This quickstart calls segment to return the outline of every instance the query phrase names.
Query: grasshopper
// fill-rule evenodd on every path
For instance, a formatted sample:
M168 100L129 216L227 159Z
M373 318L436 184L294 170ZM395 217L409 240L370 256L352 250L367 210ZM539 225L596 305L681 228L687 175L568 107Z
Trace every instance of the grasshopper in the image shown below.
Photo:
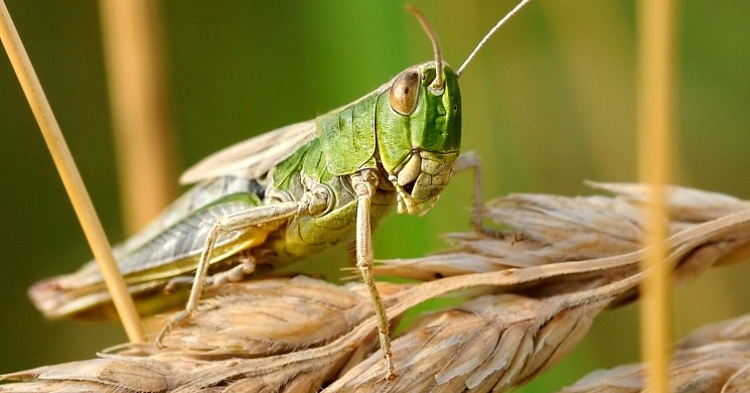
M204 285L240 280L263 266L278 266L303 258L342 241L355 238L356 264L370 293L378 323L380 344L389 370L386 378L393 379L397 374L391 358L389 322L372 274L374 259L371 234L374 226L396 206L399 213L423 214L431 208L456 171L474 168L475 184L474 228L481 230L480 160L473 154L460 155L461 133L461 100L458 80L463 70L486 41L506 20L530 0L524 0L498 23L483 39L456 73L443 61L437 36L419 10L412 9L432 41L435 59L406 69L377 89L354 102L313 119L283 127L237 144L211 155L185 172L179 180L184 184L199 183L170 206L148 226L113 250L129 290L142 314L151 314L184 302L188 282L192 285L185 308L157 336L156 343L174 326L187 318L196 311ZM49 318L102 316L113 313L111 299L95 264L93 260L74 273L41 281L28 291L35 305Z

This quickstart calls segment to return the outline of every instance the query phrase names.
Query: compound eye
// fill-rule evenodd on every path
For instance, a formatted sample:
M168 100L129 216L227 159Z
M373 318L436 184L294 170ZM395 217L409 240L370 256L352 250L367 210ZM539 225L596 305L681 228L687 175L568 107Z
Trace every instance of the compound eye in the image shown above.
M402 115L408 116L412 114L416 108L418 103L420 86L420 72L413 70L403 72L403 73L397 77L390 89L390 104L393 110Z

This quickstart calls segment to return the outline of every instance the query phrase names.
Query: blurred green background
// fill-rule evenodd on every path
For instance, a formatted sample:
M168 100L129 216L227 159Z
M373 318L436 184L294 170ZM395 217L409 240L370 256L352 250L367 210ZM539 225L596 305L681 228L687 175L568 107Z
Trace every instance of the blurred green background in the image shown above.
M415 19L404 11L404 1L356 1L214 2L175 0L159 2L177 153L181 170L218 149L262 132L310 118L363 96L409 65L431 59L431 46ZM519 14L493 38L462 77L464 150L476 150L485 162L485 198L513 192L588 194L582 180L635 181L634 97L635 59L634 5L633 1L567 0L537 0ZM0 373L90 357L97 351L125 340L118 326L100 323L48 322L41 317L26 298L26 288L39 279L74 270L91 255L6 55L0 59L0 212ZM750 182L746 181L750 133L750 1L712 2L694 0L679 2L677 138L675 146L678 183L750 199ZM109 236L113 242L123 239L97 3L93 1L6 0ZM380 226L375 239L376 258L419 256L443 246L439 233L468 230L471 175L456 177L435 208L424 218L393 215ZM636 307L630 307L599 316L592 333L571 357L523 391L542 392L570 383L592 369L638 360ZM681 336L698 325L750 311L749 266L739 265L712 272L676 291L675 332ZM508 1L412 1L426 13L440 36L447 61L457 68L486 31L515 4ZM349 258L343 246L307 263L316 264Z

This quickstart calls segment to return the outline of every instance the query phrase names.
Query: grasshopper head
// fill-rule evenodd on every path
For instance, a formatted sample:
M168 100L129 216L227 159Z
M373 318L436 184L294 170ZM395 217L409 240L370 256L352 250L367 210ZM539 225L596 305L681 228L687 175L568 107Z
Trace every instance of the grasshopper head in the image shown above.
M461 130L461 103L457 76L446 64L442 65L442 77L436 86L436 62L429 62L406 69L393 80L391 86L382 93L378 100L378 110L376 119L377 139L380 162L398 193L399 213L405 209L411 214L431 205L447 185L460 150Z

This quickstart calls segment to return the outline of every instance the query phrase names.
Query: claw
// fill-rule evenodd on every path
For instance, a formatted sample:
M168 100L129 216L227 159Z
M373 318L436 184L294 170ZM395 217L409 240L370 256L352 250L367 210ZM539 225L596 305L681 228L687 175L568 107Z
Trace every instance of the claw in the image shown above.
M191 316L189 312L183 310L173 316L169 322L161 329L155 338L154 342L157 348L161 349L166 348L162 342L166 335L173 329L178 326Z

